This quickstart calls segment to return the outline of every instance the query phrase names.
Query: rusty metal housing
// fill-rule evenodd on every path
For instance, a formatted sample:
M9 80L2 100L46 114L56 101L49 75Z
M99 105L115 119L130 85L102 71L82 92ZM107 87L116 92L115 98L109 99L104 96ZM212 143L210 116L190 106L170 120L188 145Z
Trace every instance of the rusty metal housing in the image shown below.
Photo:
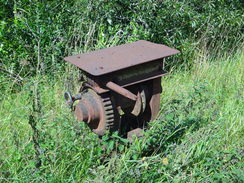
M76 116L78 120L86 122L91 129L98 135L103 135L108 130L114 131L117 130L123 130L127 132L139 128L143 128L149 121L153 121L156 117L160 108L160 95L162 91L161 84L161 77L167 74L162 70L163 64L163 59L169 56L179 53L176 49L170 48L164 45L152 43L148 41L141 40L135 42L113 47L103 49L73 56L65 57L66 61L77 66L85 73L85 78L82 84L78 95L72 96L67 93L65 95L67 102L72 105L75 100L79 100L78 104L74 107Z

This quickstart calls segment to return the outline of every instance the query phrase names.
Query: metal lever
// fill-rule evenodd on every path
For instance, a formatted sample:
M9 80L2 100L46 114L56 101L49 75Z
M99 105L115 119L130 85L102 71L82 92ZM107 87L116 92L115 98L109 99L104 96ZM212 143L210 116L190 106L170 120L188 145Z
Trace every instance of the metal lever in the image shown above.
M73 104L76 100L80 100L81 98L81 94L77 94L74 96L72 96L70 92L65 92L64 94L64 98L66 102L66 103L68 106L68 107L72 109L73 105Z
M137 99L137 96L128 90L122 87L111 81L107 83L106 86L108 88L114 91L115 92L119 93L121 95L134 101L138 100Z

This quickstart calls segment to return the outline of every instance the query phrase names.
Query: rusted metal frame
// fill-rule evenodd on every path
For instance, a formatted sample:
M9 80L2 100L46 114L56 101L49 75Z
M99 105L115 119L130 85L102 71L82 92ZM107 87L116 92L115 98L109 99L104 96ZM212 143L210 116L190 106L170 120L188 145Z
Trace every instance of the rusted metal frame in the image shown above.
M137 81L132 82L132 81L126 84L123 84L120 86L125 87L130 86L136 84L151 80L161 77L168 75L168 73L166 73L163 71L159 72L157 72L159 73L155 75L144 79L140 79Z
M157 116L160 109L160 95L162 91L161 81L161 77L159 78L155 78L157 79L152 80L152 96L150 100L149 104L151 111L151 117L150 121L151 121L155 120Z
M127 84L121 84L120 86L124 88L125 87L126 87L136 84L147 81L155 79L161 77L169 75L167 74L169 73L165 73L164 71L159 71L159 72L152 74L147 78L141 77L145 79L142 79L136 80L133 78L134 81L133 82L131 78L131 81L130 81L123 82ZM100 94L105 93L109 91L109 89L107 89L103 88L98 85L94 85L96 86L92 86L92 87L96 92ZM84 85L86 85L85 83Z
M133 79L138 80L138 77L141 76L146 76L156 72L162 70L162 60L156 60L156 61L135 66L125 69L123 69L119 71L116 72L116 80L119 84L122 81L127 81L132 79L130 78L135 78ZM111 74L112 76L112 73Z

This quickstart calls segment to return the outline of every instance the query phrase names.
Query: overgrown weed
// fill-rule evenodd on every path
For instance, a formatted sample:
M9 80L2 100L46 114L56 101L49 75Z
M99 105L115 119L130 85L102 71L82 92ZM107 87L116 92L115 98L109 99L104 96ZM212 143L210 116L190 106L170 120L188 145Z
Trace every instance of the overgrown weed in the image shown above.
M243 79L243 53L237 53L233 58L229 57L224 60L212 62L205 61L197 62L191 71L176 72L163 79L162 85L163 89L161 110L157 120L150 124L150 128L146 131L143 138L134 140L133 145L129 145L127 141L119 137L116 133L111 136L104 136L101 140L83 124L76 121L63 101L63 92L68 88L64 81L64 76L59 76L55 78L43 77L35 77L24 84L21 90L10 95L6 92L0 104L1 125L0 170L1 181L10 182L31 182L62 182L85 181L92 182L96 181L109 182L160 182L165 181L196 182L211 182L215 181L230 182L240 182L244 179L241 173L243 156L243 145L241 141L243 129ZM41 162L41 166L36 166L37 155L33 138L34 132L28 123L30 112L33 111L32 104L33 98L31 94L35 82L38 82L40 95L38 100L42 110L36 119L36 128L38 132L38 147L42 150L38 157ZM76 86L76 83L70 85Z

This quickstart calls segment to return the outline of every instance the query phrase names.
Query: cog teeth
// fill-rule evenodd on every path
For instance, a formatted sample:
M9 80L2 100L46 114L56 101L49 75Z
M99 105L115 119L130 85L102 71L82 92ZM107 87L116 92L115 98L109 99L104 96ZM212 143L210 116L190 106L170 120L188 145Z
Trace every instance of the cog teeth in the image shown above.
M104 108L106 111L114 109L113 108L110 104L109 106L105 106Z
M104 107L108 107L112 105L113 104L109 101L110 102L104 102Z
M106 98L102 98L102 100L103 102L110 101L110 98L108 97Z
M113 111L108 111L107 110L106 115L110 115L114 113Z
M106 117L106 120L114 120L114 116L110 116L112 117Z
M107 96L103 96L102 99L103 104L104 108L105 115L106 125L106 129L110 129L113 128L114 124L115 114L113 113L115 113L112 103L111 98Z
M110 119L114 119L114 115L110 115L105 118L109 120Z

